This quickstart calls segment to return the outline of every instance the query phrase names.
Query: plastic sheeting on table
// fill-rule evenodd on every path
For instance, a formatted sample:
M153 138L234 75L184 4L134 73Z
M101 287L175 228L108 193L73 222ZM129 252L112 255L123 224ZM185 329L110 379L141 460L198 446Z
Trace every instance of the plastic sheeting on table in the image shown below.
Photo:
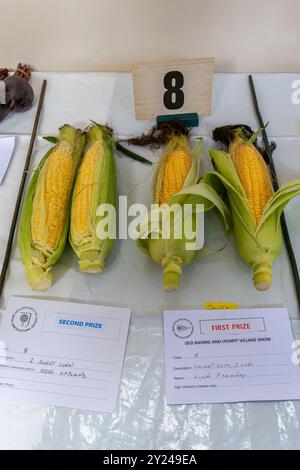
M162 269L137 249L134 241L130 240L117 241L108 259L105 272L98 276L79 273L76 258L68 247L63 257L53 270L55 283L48 292L38 294L39 297L79 301L132 308L133 314L146 315L160 314L164 309L181 308L200 308L205 300L235 301L242 307L269 305L286 306L289 310L291 318L298 318L297 307L290 271L286 254L282 253L279 260L273 266L273 288L263 294L253 288L251 271L237 256L233 238L227 236L216 214L212 212L206 215L206 243L211 247L217 249L226 245L224 249L215 255L205 257L199 262L184 267L180 290L172 294L166 294L162 288ZM128 195L128 205L137 202L149 204L153 169L126 158L117 157L119 194ZM0 249L0 257L3 259L10 220L13 210L29 138L20 136L15 155L5 183L0 189L1 206ZM4 309L10 295L37 296L31 290L25 279L19 252L15 245L1 305ZM300 139L289 139L279 138L278 143L278 155L289 155L290 163L288 167L280 167L280 179L286 183L297 175L297 146L300 151ZM298 257L300 253L300 240L297 236L299 225L299 200L295 200L286 210L293 243ZM40 139L37 142L33 169L41 157L49 147L48 143ZM203 162L203 172L211 166L206 150ZM207 138L206 149L212 143ZM216 281L221 288L216 289Z
M296 402L185 406L166 406L164 395L164 369L161 313L163 309L181 308L201 308L205 300L236 301L242 307L265 306L287 306L291 319L299 318L289 265L284 251L275 265L273 289L265 293L258 293L252 286L251 273L238 257L232 238L228 237L214 214L210 213L206 219L206 240L210 247L227 246L221 252L185 268L180 291L171 295L164 294L161 287L161 269L139 251L132 240L118 241L108 260L106 271L100 276L84 275L78 271L74 257L69 249L54 270L55 284L43 297L131 307L133 315L120 392L120 403L114 415L57 408L14 406L0 403L0 448L57 448L140 449L281 448L300 448L299 420L300 404ZM59 126L66 122L83 127L87 125L90 118L113 126L120 135L134 135L148 128L152 124L144 121L137 123L134 118L131 78L129 74L45 74L49 85L40 130L41 135L56 133ZM300 176L300 125L300 108L291 103L291 83L297 76L284 74L272 75L255 75L255 81L266 119L271 120L270 133L279 147L274 155L280 181L284 183ZM208 135L215 126L229 123L244 122L256 127L248 90L247 74L216 74L214 82L213 115L202 120L199 128L193 130L194 135ZM34 113L33 109L25 117L12 115L0 125L2 134L16 132L20 134L15 154L4 184L0 188L0 259L3 259L8 230L29 141L30 134ZM128 203L141 202L149 205L153 169L123 157L117 157L119 194L128 195ZM18 250L15 245L1 307L5 308L9 295L33 296L25 280ZM286 213L291 235L297 258L300 264L299 198L288 206ZM38 138L32 168L36 166L50 144ZM211 142L207 136L202 171L211 168L207 150ZM34 85L37 91L41 81L41 74L34 74ZM145 150L146 155L155 161L158 157ZM294 325L300 331L299 323L295 320Z
M15 406L2 404L0 408L0 449L75 449L122 450L126 449L165 450L244 449L300 449L300 402L243 403L218 405L167 406L165 400L162 319L157 317L136 317L132 320L122 376L118 408L113 415L80 410L37 406ZM296 337L300 337L300 321L294 321L293 326Z

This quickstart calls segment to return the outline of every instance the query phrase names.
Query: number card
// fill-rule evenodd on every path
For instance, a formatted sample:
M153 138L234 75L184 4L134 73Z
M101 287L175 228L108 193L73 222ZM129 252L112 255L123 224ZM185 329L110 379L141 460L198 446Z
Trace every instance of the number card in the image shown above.
M211 113L212 84L213 80L214 64L214 58L208 58L206 59L195 59L189 60L145 62L133 65L133 71L134 93L136 117L137 120L147 120L152 119L159 115L190 113L196 112L200 115L207 115Z

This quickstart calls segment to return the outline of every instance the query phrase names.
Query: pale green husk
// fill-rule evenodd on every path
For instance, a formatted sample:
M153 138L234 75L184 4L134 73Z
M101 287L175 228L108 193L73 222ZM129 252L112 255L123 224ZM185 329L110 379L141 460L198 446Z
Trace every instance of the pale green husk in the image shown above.
M226 190L228 201L232 216L234 233L237 246L241 259L251 267L253 271L253 278L255 287L259 290L266 290L271 286L272 280L272 267L273 263L279 255L283 246L283 238L281 229L280 218L285 207L292 198L300 195L300 178L284 186L274 194L265 208L260 221L257 226L244 190L229 154L218 150L210 150L210 155L214 162L217 170L206 174L203 180L218 192L220 189L220 181Z
M163 231L162 224L158 221L156 225L150 225L151 217L154 218L155 212L160 211L169 210L169 208L175 208L177 204L182 207L186 204L191 204L193 208L193 214L189 216L194 220L196 213L196 204L203 204L205 212L213 208L217 208L224 221L226 227L229 229L230 223L230 212L225 204L214 188L204 182L198 182L199 176L200 157L203 150L204 142L201 138L192 151L192 166L181 191L174 195L168 207L161 206L159 209L155 209L150 212L139 228L139 237L137 241L138 247L155 262L161 265L163 269L163 285L166 292L171 292L175 290L179 287L183 266L199 259L204 256L213 252L206 247L199 250L186 250L186 243L191 241L184 238L178 239L174 238L174 233L177 223L185 224L188 220L181 220L185 216L180 213L181 218L176 220L176 212L172 219L176 221L171 227L170 235L168 239L163 239ZM154 202L157 203L159 191L156 186L160 184L159 178L162 176L158 172L155 179L154 192ZM167 147L163 155L172 148L173 141ZM178 144L178 143L178 139L174 142Z
M96 233L97 227L102 218L97 215L97 209L102 204L109 204L116 207L116 167L112 147L112 137L110 128L93 123L87 131L87 151L97 140L103 143L104 152L100 151L97 156L95 172L95 181L93 185L92 214L90 222L90 227L89 236L83 237L77 233L73 222L74 218L72 213L73 209L72 204L71 216L70 233L69 237L71 245L78 259L80 270L84 272L93 273L101 272L104 267L105 260L115 241L114 237L99 238ZM76 191L76 184L72 200L74 201L77 196Z
M60 133L57 144L49 150L40 163L31 180L23 206L18 233L18 244L27 279L33 290L41 291L46 290L52 285L53 278L52 277L51 268L59 259L63 253L67 238L69 226L69 219L71 196L69 206L62 236L57 247L53 251L46 247L35 246L32 240L31 231L31 224L34 198L36 193L44 182L44 174L42 170L48 158L55 149L60 145L65 145L66 142L72 146L74 162L74 176L81 157L85 141L85 135L79 130L77 130L71 126L65 125L60 129Z

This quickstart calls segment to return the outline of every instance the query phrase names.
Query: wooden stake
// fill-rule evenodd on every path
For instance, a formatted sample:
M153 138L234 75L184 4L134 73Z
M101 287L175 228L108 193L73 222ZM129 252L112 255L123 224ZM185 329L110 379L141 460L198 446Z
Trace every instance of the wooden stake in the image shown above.
M259 124L259 125L262 130L262 136L266 153L268 158L268 163L270 167L271 176L274 189L276 192L279 188L279 184L273 159L271 147L269 141L262 116L259 107L255 89L252 75L249 75L249 83L254 107ZM281 225L284 239L292 272L293 275L295 291L297 299L299 311L300 313L300 281L299 272L295 255L293 249L290 237L286 220L284 213L282 213L281 220Z
M41 91L40 95L35 119L34 123L27 155L22 176L17 197L11 225L2 269L0 277L0 299L1 299L7 273L9 265L12 248L14 239L15 231L18 219L19 212L22 200L27 177L30 166L32 155L41 114L47 84L46 80L43 80Z

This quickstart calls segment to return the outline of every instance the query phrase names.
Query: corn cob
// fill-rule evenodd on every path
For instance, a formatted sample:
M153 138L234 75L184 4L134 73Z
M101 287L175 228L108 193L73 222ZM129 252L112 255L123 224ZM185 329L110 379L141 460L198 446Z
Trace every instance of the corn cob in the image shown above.
M175 137L167 144L161 157L153 181L153 199L155 203L161 205L166 204L170 204L172 197L177 193L182 190L186 183L187 177L191 169L193 161L192 151L189 146L187 136L181 136L179 137ZM198 163L196 171L200 169Z
M101 142L95 142L89 149L83 159L77 178L74 192L75 196L73 201L72 210L73 214L72 223L77 234L81 237L85 237L89 235L91 226L93 203L93 197L95 186L100 184L96 179L96 172L97 156L99 159L99 169L101 173L103 150L103 146Z
M229 150L233 163L236 169L245 192L257 225L258 224L265 208L273 194L273 190L269 172L266 164L262 156L253 145L244 141L241 137L236 137L230 145Z
M157 226L152 226L151 221L157 212L154 208L141 225L140 230L140 236L137 242L138 247L154 261L163 268L163 285L166 292L172 292L178 288L182 272L182 267L210 252L207 248L197 249L186 249L187 243L191 241L187 239L184 229L190 216L195 223L198 202L204 205L204 209L208 210L217 206L225 220L225 224L228 224L227 218L228 212L224 203L215 191L202 182L198 183L199 175L200 155L203 149L203 138L191 150L187 136L174 136L166 146L160 161L154 178L153 191L153 202L160 207L161 213L171 213L170 222L170 234L167 238L163 236L163 228L160 221ZM183 231L181 238L175 237L176 224L181 224ZM184 211L185 204L189 204L194 211L187 215ZM181 209L178 218L175 214L178 205ZM174 218L171 212L174 208Z
M172 197L181 190L192 165L192 158L190 149L185 147L181 148L176 148L169 153L167 153L164 159L161 163L158 172L162 172L162 180L159 195L159 205L165 204L169 204Z
M110 204L115 206L116 202L116 171L112 148L112 142L111 130L104 126L93 124L87 131L88 146L79 170L74 189L72 200L70 232L70 242L79 260L79 267L81 271L94 273L102 271L105 259L113 244L113 240L111 237L103 238L96 233L98 224L102 218L97 215L97 211L99 204Z
M24 204L19 229L18 242L27 278L33 290L47 290L52 284L51 266L55 264L63 252L67 237L69 220L70 200L74 177L84 145L85 137L81 132L66 124L60 130L59 140L56 146L49 151L42 160L31 181Z
M280 223L280 218L285 206L294 197L300 194L300 179L296 180L284 186L274 194L268 169L261 155L252 143L252 138L248 141L240 131L229 146L229 154L216 150L211 150L210 155L214 162L216 171L205 174L204 181L219 192L220 186L218 179L226 189L232 217L236 243L241 259L252 267L254 284L257 290L264 291L270 288L272 283L272 265L281 252L283 245L283 240Z

